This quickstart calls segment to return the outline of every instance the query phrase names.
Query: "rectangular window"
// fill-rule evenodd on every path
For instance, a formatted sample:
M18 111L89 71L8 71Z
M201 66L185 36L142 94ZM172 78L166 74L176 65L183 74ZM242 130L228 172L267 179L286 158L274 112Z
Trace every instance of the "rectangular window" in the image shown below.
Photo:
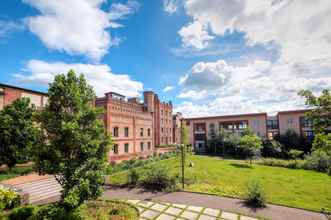
M142 128L140 128L140 136L143 137L144 135L144 129Z
M119 128L117 127L113 127L113 135L114 137L118 137L119 135Z
M151 142L148 142L148 150L151 150Z
M124 128L124 133L125 137L129 137L129 128L127 127Z
M128 153L129 151L129 143L125 143L124 147L125 153Z
M292 118L288 118L287 122L288 122L289 125L292 125L293 123L293 119Z
M114 144L114 149L113 147L114 154L118 154L118 144Z
M147 130L148 136L152 135L151 134L151 131L149 127Z
M142 142L140 142L140 150L143 151L144 151L144 143Z

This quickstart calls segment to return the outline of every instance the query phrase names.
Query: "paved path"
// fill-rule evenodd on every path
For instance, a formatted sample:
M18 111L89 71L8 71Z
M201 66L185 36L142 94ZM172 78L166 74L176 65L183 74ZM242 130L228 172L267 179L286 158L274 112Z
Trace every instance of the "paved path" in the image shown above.
M146 192L140 189L131 189L125 188L111 187L105 191L102 197L108 199L124 199L153 201L158 202L175 203L217 209L223 210L227 212L238 213L249 216L261 217L274 220L326 220L327 218L322 214L305 210L273 205L269 205L265 208L261 209L252 209L245 206L242 200L223 197L194 193L183 192L163 193L156 193Z
M259 220L255 218L242 215L239 215L235 213L227 212L217 209L206 208L197 206L193 206L180 204L155 202L138 200L127 200L127 202L134 204L138 208L140 215L140 220L201 220L220 220L224 219L229 220Z

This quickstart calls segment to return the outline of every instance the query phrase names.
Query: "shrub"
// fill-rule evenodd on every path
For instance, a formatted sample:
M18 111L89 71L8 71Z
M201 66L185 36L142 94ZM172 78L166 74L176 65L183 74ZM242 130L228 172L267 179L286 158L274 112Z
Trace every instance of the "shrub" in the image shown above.
M243 155L245 158L249 158L251 163L252 158L260 155L262 146L262 142L260 138L258 136L254 135L246 135L240 138L239 146L242 151Z
M40 207L31 218L31 219L36 220L42 220L46 219L53 220L82 220L84 219L82 215L81 216L81 211L79 207L77 208L68 210L64 208L64 206L57 203L58 204L53 204Z
M142 181L142 183L143 187L149 190L162 191L166 191L175 189L176 185L176 178L170 175L167 169L161 166L154 166L147 170L147 171Z
M262 156L265 157L278 157L276 158L282 157L282 150L281 145L278 141L274 140L264 139L266 140L263 140Z
M256 207L265 207L266 205L266 201L265 194L262 187L260 183L256 181L252 181L254 182L249 183L247 187L247 191L245 197L246 203L251 206Z
M299 150L293 149L292 148L289 152L290 157L296 160L296 159L301 157L302 156L304 152Z
M16 207L20 205L20 198L19 194L12 190L4 188L0 188L0 210L9 209L15 208Z
M305 158L306 162L305 166L309 169L315 170L323 172L328 172L331 166L331 159L329 155L323 151L321 150L316 150L312 152L311 155L307 155Z
M8 220L24 220L31 219L30 217L34 216L37 210L38 209L34 206L27 206L23 207L14 208L10 214L9 213Z
M140 176L137 170L135 169L131 169L128 174L128 184L131 185L137 185Z

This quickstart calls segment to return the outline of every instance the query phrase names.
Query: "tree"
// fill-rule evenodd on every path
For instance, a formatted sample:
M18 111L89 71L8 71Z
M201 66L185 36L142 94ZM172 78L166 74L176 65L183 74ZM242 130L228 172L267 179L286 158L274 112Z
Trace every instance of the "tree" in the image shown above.
M299 135L296 131L292 129L288 129L284 134L280 135L280 143L281 143L283 148L282 150L287 156L290 150L290 149L295 148L300 148L301 143L302 143Z
M6 164L10 169L15 166L18 161L22 159L27 159L29 150L34 144L38 137L38 130L33 125L33 114L35 110L34 106L30 104L30 98L22 98L16 100L10 105L6 106L0 113L0 164Z
M252 158L255 156L260 155L262 147L262 142L260 138L258 136L254 135L245 135L240 138L239 146L241 150L242 150L245 157L250 159L250 165L252 162Z
M43 135L39 144L34 150L36 169L43 174L54 174L57 180L63 187L61 204L68 211L72 210L88 199L96 199L102 192L103 177L106 160L106 154L111 142L104 129L104 125L101 119L102 110L94 107L93 103L96 97L92 87L88 85L83 75L77 76L72 69L66 75L62 74L55 76L54 82L50 84L48 92L49 99L46 107L36 116L41 127Z
M330 90L326 89L325 89L319 97L314 95L311 91L307 90L303 90L299 92L299 96L300 95L306 99L306 105L311 108L309 112L305 113L312 121L314 130L316 134L321 133L325 133L331 126L331 97Z
M181 130L181 140L182 144L185 144L183 145L188 146L190 143L189 134L189 130L185 123L183 122L182 121Z
M320 134L315 135L313 146L313 150L315 151L317 150L321 150L328 154L330 157L331 160L331 133L327 134L322 133Z

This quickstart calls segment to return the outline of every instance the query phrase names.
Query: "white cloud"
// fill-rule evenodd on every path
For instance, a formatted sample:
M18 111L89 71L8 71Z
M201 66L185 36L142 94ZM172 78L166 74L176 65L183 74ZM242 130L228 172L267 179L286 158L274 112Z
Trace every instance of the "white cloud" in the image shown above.
M0 20L0 38L3 37L12 32L22 30L24 28L23 24L16 22L10 21Z
M325 88L331 88L331 75L326 70L331 68L331 64L325 64L325 66L319 68L316 74L306 74L300 66L284 65L280 63L273 63L263 60L254 60L250 62L242 64L230 64L221 59L215 62L200 62L194 65L188 73L182 78L180 83L182 90L178 97L193 101L185 102L176 107L176 111L181 111L187 116L227 114L258 112L262 111L273 112L281 110L286 110L298 108L302 108L304 103L302 99L296 94L302 89L309 89L315 92L318 92ZM313 69L307 71L315 71Z
M128 4L117 3L113 3L108 14L109 18L112 22L111 21L110 25L112 28L116 28L123 27L123 25L117 22L114 21L119 20L120 20L125 18L130 15L134 13L139 9L140 5L139 3L135 1L130 0L126 3Z
M208 25L197 20L195 20L195 21L186 26L182 27L178 32L181 37L183 42L183 46L188 47L193 47L199 50L204 48L208 46L209 41L213 39L214 37L208 34Z
M181 0L163 0L164 11L170 14L171 14L175 13L178 9L179 6L181 2Z
M37 9L41 14L26 18L26 22L30 30L40 38L41 40L48 48L72 54L86 55L93 61L99 61L107 52L113 41L110 34L107 29L112 27L116 28L123 26L115 21L120 19L132 12L130 7L136 7L134 1L129 1L127 5L119 4L114 4L111 8L109 13L101 9L101 6L104 0L59 0L55 1L39 0L22 0L26 3Z
M172 86L166 86L163 90L163 92L167 92L172 90L175 88Z
M61 73L67 73L71 68L78 74L83 72L89 84L93 86L95 91L98 96L103 96L105 92L113 91L130 97L134 97L138 96L143 90L143 84L140 82L132 80L129 75L123 74L114 74L111 69L108 65L98 65L75 63L69 64L61 62L57 62L49 63L44 61L38 60L30 60L22 72L14 74L14 78L21 83L28 83L42 85L47 85L53 80L55 75Z

